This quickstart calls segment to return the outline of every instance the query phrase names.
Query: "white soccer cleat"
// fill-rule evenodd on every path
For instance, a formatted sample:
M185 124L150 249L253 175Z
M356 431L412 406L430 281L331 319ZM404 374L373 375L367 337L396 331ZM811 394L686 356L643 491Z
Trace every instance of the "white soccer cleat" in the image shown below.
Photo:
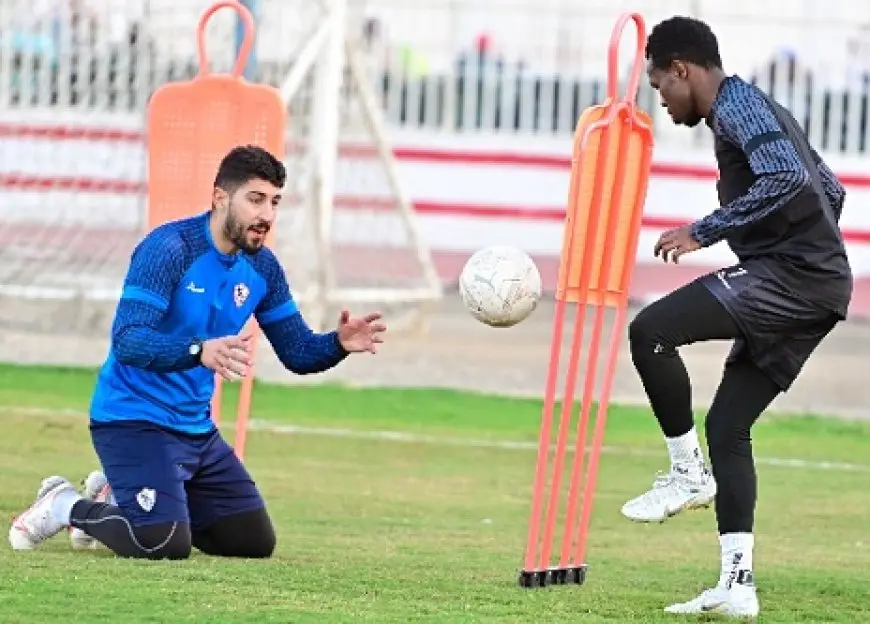
M111 489L105 476L102 472L96 471L92 471L88 476L83 483L82 495L84 499L96 502L107 502L111 495ZM74 527L70 527L70 541L73 548L77 550L90 549L96 549L101 545L99 541L89 535L79 528Z
M758 616L760 608L755 586L751 579L751 572L744 582L733 582L730 587L720 584L704 591L697 597L687 602L670 605L663 610L667 613L688 615L705 614L718 614L738 618L753 618Z
M74 485L62 477L52 476L43 480L33 505L18 516L13 519L9 532L9 541L13 550L33 550L46 540L60 533L67 525L57 520L53 513L53 506L58 495L68 492L76 492Z
M621 511L626 518L640 522L662 522L684 510L709 507L715 498L717 490L714 478L706 467L691 470L681 466L674 466L668 474L660 474L649 491L625 503Z

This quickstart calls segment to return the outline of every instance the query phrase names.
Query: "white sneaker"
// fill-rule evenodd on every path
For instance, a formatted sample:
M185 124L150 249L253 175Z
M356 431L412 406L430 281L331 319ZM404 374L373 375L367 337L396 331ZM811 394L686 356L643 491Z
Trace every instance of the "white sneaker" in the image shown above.
M32 550L44 541L60 533L67 525L56 520L53 513L53 506L58 495L69 492L77 493L74 485L62 477L52 476L43 480L33 505L18 516L13 519L8 536L11 547L15 550Z
M697 597L687 602L670 605L663 610L667 613L676 614L700 614L715 613L731 617L744 618L757 617L760 609L755 586L751 579L751 572L749 578L742 582L733 582L730 587L720 584L704 591Z
M83 498L90 501L103 503L108 501L111 495L111 489L105 476L102 472L96 471L92 471L83 482L82 494ZM95 549L99 547L101 543L80 529L75 527L70 527L69 532L70 541L73 548L77 550L90 549Z
M649 491L625 503L621 511L624 516L631 520L641 522L662 522L684 510L709 507L715 498L717 490L715 480L707 467L691 470L681 466L674 466L668 474L659 474Z

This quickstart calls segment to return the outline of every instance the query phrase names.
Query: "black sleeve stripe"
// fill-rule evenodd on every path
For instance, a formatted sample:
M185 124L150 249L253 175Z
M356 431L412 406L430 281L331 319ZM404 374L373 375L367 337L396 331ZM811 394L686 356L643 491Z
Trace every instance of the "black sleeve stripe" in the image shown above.
M744 152L748 158L758 148L765 144L781 140L789 140L787 136L781 131L771 131L753 137L748 141L744 147Z

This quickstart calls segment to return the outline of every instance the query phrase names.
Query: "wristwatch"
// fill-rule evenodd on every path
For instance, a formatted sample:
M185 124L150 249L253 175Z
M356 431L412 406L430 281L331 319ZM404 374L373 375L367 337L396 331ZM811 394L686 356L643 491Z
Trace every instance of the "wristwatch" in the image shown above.
M202 354L203 346L203 342L201 339L197 339L189 345L189 353L195 360L197 364L201 363Z

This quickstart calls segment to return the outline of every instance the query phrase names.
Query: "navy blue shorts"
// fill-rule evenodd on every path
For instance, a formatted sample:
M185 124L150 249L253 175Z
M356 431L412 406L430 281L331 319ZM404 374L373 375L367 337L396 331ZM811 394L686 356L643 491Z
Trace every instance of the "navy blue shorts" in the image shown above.
M189 523L193 531L205 530L219 518L263 508L264 502L251 476L218 431L201 435L188 435L164 429L148 422L126 421L107 423L91 423L90 428L93 444L118 505L127 519L135 526L177 522Z

